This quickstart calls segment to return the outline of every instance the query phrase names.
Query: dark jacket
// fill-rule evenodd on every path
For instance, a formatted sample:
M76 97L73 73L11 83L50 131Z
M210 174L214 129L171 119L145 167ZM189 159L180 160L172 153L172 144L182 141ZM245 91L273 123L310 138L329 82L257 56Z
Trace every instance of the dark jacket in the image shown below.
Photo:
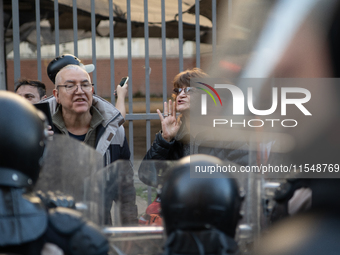
M104 166L108 165L118 159L123 159L130 160L130 152L128 144L125 136L125 132L123 127L124 119L120 113L112 104L108 102L104 99L98 96L93 95L93 107L95 107L103 117L103 121L96 129L96 140L95 149L103 156L104 160ZM48 98L41 101L42 102L48 102L50 105L51 114L52 116L56 113L57 107L56 97L52 96ZM62 133L68 135L66 128L60 127L55 127L55 133Z
M163 166L158 161L157 166L146 162L146 160L157 160L164 161L178 160L186 156L194 154L203 154L215 156L221 159L221 160L230 161L239 165L248 165L249 146L246 142L224 141L218 137L218 135L208 132L198 133L195 137L191 137L189 133L186 129L184 123L183 123L177 135L172 141L168 142L162 137L162 133L158 132L154 141L151 147L146 154L139 168L138 173L140 180L147 185L155 187L163 181L158 170L169 167L165 161Z
M0 254L21 254L32 255L41 254L44 244L49 243L58 246L66 254L85 254L97 255L107 254L109 249L109 245L106 238L93 223L89 223L84 220L79 212L66 208L60 208L48 209L41 203L40 199L33 194L25 194L24 189L0 186L0 202L1 206L0 217L1 234L0 235Z
M119 111L110 103L104 99L94 94L92 106L98 110L103 120L96 128L96 134L95 149L103 156L104 162L104 166L108 166L113 162L120 159L125 160L130 160L130 150L125 135L125 131L122 125L124 123L124 119ZM121 219L123 224L132 224L137 223L137 208L135 204L136 194L133 177L134 174L132 164L128 164L130 165L118 173L112 173L107 177L106 194L110 194L106 198L106 206L105 223L110 225L111 221L110 212L112 201L120 202L120 207ZM51 96L41 102L49 102L52 118L56 117L57 103L55 97ZM65 125L57 126L55 120L53 119L55 127L55 133L61 133L67 135L69 135ZM117 180L121 181L117 186Z
M211 135L200 133L194 138L186 135L180 140L173 139L171 142L167 142L167 141L163 139L161 132L156 134L156 137L151 147L148 151L143 160L177 160L181 158L190 154L206 154L218 157L222 160L228 160L240 165L248 165L248 151L249 147L248 144L241 142L232 142L218 141ZM190 144L190 152L191 153L187 154L184 147Z

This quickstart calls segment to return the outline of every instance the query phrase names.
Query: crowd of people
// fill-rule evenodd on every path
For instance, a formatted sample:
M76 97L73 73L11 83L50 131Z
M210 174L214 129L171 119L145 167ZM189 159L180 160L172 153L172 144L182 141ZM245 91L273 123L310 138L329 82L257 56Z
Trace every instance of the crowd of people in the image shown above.
M93 65L83 65L77 57L67 54L54 58L47 67L48 76L55 85L52 96L47 97L45 84L37 80L21 79L16 83L15 92L0 92L0 120L1 140L0 151L3 158L0 163L0 225L3 230L0 240L0 253L41 254L108 254L108 242L98 229L86 221L74 210L56 207L52 210L42 205L33 194L24 194L37 182L43 162L48 137L60 134L77 140L96 150L103 157L103 166L108 166L118 160L130 160L130 152L123 125L126 112L124 102L129 85L117 86L117 102L115 106L95 94L89 73L95 69ZM235 144L222 139L206 142L206 132L196 133L191 131L190 110L196 98L197 89L190 84L191 79L205 79L209 75L198 67L180 73L174 77L172 99L164 103L163 111L157 110L162 128L157 134L151 147L147 152L139 169L139 179L146 184L152 183L148 178L156 178L162 189L143 215L138 219L132 166L121 170L124 190L118 191L109 183L113 179L107 178L107 196L105 200L105 225L111 225L111 205L113 200L121 205L120 217L124 226L141 224L163 225L166 238L164 245L164 254L238 254L246 252L238 248L237 227L242 218L242 204L252 190L241 193L241 184L229 173L218 173L212 178L191 178L192 165L206 166L221 165L226 161L239 166L251 165L251 155L262 153L243 140ZM265 232L270 234L261 238L259 242L247 247L247 254L337 254L340 250L337 240L340 205L337 198L340 181L336 178L307 178L296 175L294 179L283 180L274 193L274 203ZM254 54L244 72L250 75L256 71L266 78L338 78L340 68L338 44L340 37L340 5L331 0L327 0L329 14L320 14L322 3L317 1L308 14L299 13L301 20L293 29L282 30L286 35L286 46L274 40L282 48L275 48L272 58L268 57L270 34L265 30L256 47L258 55ZM309 130L303 125L285 132L295 139L296 145L288 154L289 162L298 165L306 163L315 164L338 164L339 141L338 136L339 116L338 89L336 80L319 90L311 88L312 96L319 97L325 103L310 107L317 113L307 122L317 129ZM47 126L44 115L31 104L48 103L53 125ZM156 164L149 164L152 160L177 162L161 174ZM282 20L273 18L267 29L272 31L283 27ZM279 155L271 146L276 141L270 144L264 154L272 160ZM295 7L294 1L286 1L285 9L274 9L272 14ZM268 69L259 69L262 62L261 56L272 64ZM330 118L322 118L325 113L317 114L320 109L334 113ZM266 201L260 205L263 212L269 207ZM258 157L262 164L268 161ZM144 172L152 173L156 176L150 176Z

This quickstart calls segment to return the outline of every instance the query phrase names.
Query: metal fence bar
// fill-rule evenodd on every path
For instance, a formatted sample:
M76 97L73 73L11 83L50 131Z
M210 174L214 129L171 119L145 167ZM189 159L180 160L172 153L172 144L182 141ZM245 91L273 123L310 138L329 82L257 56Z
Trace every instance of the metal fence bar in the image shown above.
M12 0L12 12L13 32L13 43L14 63L14 80L18 80L19 79L21 75L20 60L20 38L19 19L19 5L18 0Z
M132 32L131 23L131 0L127 0L127 27L128 57L128 66L129 86L128 96L129 102L129 114L133 114L133 99L132 88L133 84L132 79L132 54L131 47L132 49L131 38L131 30ZM133 132L133 122L131 119L129 122L129 147L131 152L131 156L130 158L133 163L134 157L134 153Z
M111 98L111 102L114 106L115 104L115 98L114 94L115 86L115 73L114 58L114 37L113 10L113 5L112 0L109 0L109 18L110 42L110 72L111 90L111 94L110 92Z
M7 89L6 82L6 73L5 54L5 44L3 43L1 44L0 45L0 90L5 90ZM4 42L4 26L0 26L0 41L3 42ZM3 0L0 0L0 13L4 13L3 4ZM0 20L1 23L0 24L4 24L4 19L3 15L1 15Z
M91 0L91 25L92 43L92 63L96 68L93 72L92 76L92 80L94 84L94 89L96 93L97 91L97 74L96 55L96 25L95 18L96 14L95 13L95 0Z
M216 0L212 0L212 61L215 62L216 60L216 47L217 37L216 20Z
M144 28L145 50L145 71L146 93L146 114L150 113L150 81L149 77L150 73L149 58L149 39L148 18L148 0L144 0ZM151 141L150 143L151 135L151 124L149 119L147 119L146 122L146 149L149 150L151 146ZM151 203L151 188L149 185L147 189L148 193L147 200L149 206Z
M162 26L162 69L163 95L163 102L167 100L167 81L166 62L166 33L165 14L165 0L162 0L161 3L161 8Z
M74 55L78 57L78 31L77 14L77 0L73 0L73 28L74 44Z
M183 29L182 12L182 0L178 0L178 30L179 48L179 72L182 72L183 70Z
M151 120L156 119L154 120L159 120L159 117L157 113L152 113L138 114L134 113L136 114L126 114L126 118L125 119L130 121L135 120L147 120L147 119Z
M195 32L196 38L195 36L196 46L196 67L200 68L200 9L199 0L195 0Z
M150 91L149 66L149 39L148 18L148 0L144 0L144 31L145 51L145 83L146 89L145 87L146 101L146 113L150 113ZM147 149L148 151L151 145L150 140L150 120L146 120L146 139Z
M59 9L58 0L54 0L54 15L55 27L54 32L55 30L55 55L57 58L60 54L59 47Z
M40 23L40 0L36 0L35 2L36 18L36 39L37 43L36 47L37 53L37 66L38 76L38 80L42 81L42 75L41 56L41 45L40 38L41 34Z
M117 236L127 234L137 234L140 236L146 235L146 234L154 236L155 235L160 235L159 238L163 234L164 228L163 226L146 226L140 227L142 226L137 226L129 227L125 226L123 227L106 227L102 229L105 235L117 237Z

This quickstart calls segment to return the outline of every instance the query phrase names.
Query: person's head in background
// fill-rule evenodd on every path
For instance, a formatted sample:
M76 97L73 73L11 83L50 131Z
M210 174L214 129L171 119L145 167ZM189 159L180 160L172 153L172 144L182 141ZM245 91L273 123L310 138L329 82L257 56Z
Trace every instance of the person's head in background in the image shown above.
M175 100L176 104L176 110L181 113L184 113L189 111L190 107L190 96L194 93L196 89L194 87L190 87L190 80L196 78L207 78L208 76L202 69L198 68L192 68L194 69L189 69L180 73L176 75L173 81L173 88L174 86L173 95L173 99Z
M15 85L15 93L25 98L33 104L37 103L43 99L47 97L46 94L46 88L45 84L37 80L32 80L23 78L23 79L18 80Z

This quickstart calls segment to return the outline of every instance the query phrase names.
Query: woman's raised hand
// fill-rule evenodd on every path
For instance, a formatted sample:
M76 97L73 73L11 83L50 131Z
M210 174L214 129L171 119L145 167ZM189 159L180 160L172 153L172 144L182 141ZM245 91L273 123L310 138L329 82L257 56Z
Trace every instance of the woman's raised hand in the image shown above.
M165 102L164 103L164 114L162 115L161 111L157 108L157 112L161 121L162 129L162 136L166 141L170 142L176 135L182 123L179 116L176 120L176 103L169 99L169 103Z

